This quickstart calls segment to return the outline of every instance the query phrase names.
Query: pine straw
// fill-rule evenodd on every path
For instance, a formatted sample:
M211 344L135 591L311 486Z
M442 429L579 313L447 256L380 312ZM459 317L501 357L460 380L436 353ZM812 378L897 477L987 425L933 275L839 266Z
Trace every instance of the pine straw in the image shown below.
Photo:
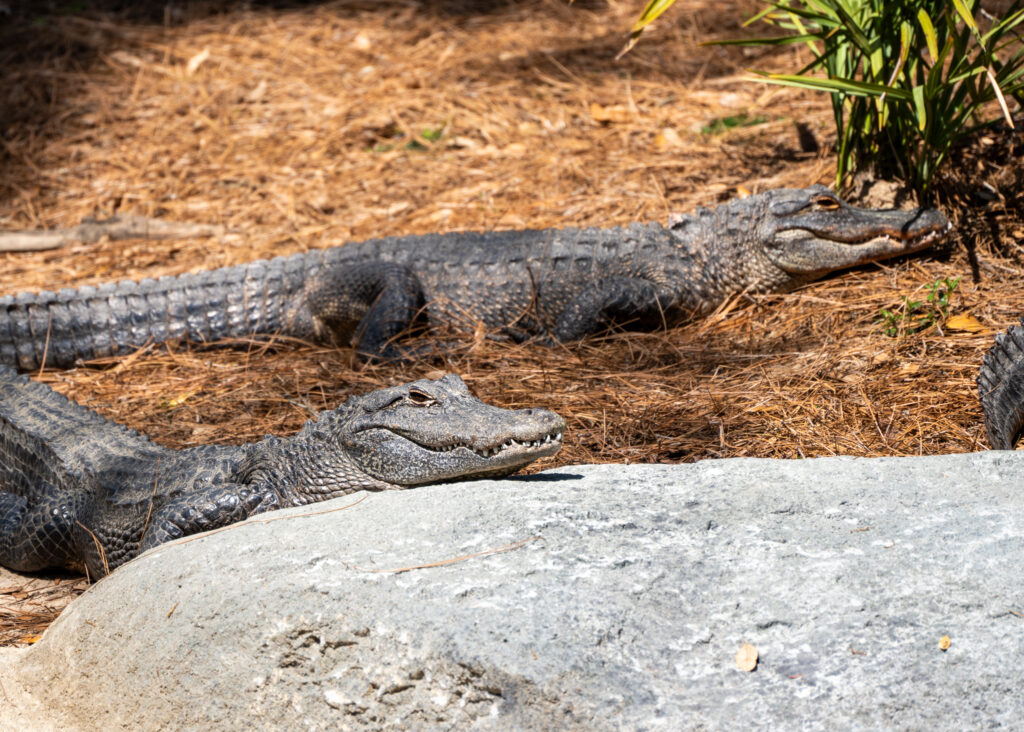
M683 3L620 64L611 62L639 5L567 7L552 0L536 0L463 15L412 2L330 3L292 10L234 11L164 27L112 14L56 18L0 41L0 76L8 110L0 172L0 228L70 227L89 215L127 211L174 220L222 224L237 232L218 241L101 243L39 253L3 255L0 292L59 287L221 266L379 235L451 230L613 224L664 217L748 191L829 181L835 163L826 153L802 152L795 122L805 123L826 149L832 123L826 98L740 82L747 66L794 69L799 48L760 57L742 50L697 47L696 40L735 35L753 3ZM569 425L564 450L533 469L587 462L680 462L719 457L892 456L965 452L985 446L973 379L995 331L1018 319L1024 284L1017 262L993 255L1024 234L1018 213L982 216L962 214L981 279L975 281L963 249L850 272L788 295L740 298L710 318L654 334L613 334L554 350L469 337L434 361L402 366L353 364L351 352L286 341L148 350L80 369L36 375L62 393L171 447L244 442L295 431L306 419L356 393L450 370L460 374L479 397L504 407L545 406L562 413ZM925 285L945 276L963 276L952 310L972 313L991 330L978 334L933 330L893 340L883 334L878 309L923 297ZM61 607L51 599L31 608L8 573L0 579L0 645L34 636ZM764 122L714 135L700 131L714 120L744 114ZM981 149L977 174L1006 171ZM78 593L82 583L43 581L55 592Z
M31 577L17 574L0 567L0 646L22 644L35 641L69 603L86 589L88 584L86 579L58 573L42 577Z

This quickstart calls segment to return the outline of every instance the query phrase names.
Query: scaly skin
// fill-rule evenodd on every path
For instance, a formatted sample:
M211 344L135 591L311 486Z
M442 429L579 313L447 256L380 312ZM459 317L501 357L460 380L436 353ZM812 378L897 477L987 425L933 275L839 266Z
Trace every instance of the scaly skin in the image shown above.
M490 406L472 397L460 377L450 374L437 381L423 380L358 396L306 423L295 436L285 439L273 437L239 447L205 446L176 451L161 447L5 367L0 367L0 564L21 572L56 567L86 568L91 577L101 577L143 551L173 539L226 525L268 510L320 501L362 490L397 489L433 483L508 475L537 459L558 452L565 424L559 416L545 409L508 410Z
M992 449L1012 450L1024 426L1024 321L1019 325L1011 326L1006 333L998 334L993 345L984 358L977 380L979 395L985 418L986 429Z
M774 190L673 219L668 227L651 224L605 229L561 229L415 236L374 240L184 276L0 298L0 362L24 370L70 366L77 362L130 351L146 344L182 340L198 342L276 334L355 347L362 356L397 356L391 342L418 319L473 333L478 324L516 340L570 341L615 326L646 330L710 311L738 292L784 292L837 270L920 250L944 236L950 225L939 211L873 211L850 207L820 185L801 190Z

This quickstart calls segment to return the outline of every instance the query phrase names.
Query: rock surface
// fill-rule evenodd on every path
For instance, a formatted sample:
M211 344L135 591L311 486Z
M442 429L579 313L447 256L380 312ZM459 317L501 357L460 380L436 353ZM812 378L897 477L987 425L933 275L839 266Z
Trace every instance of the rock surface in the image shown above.
M1017 726L1024 715L1024 453L983 453L958 456L898 459L726 460L679 466L576 466L518 479L458 484L374 495L341 511L352 499L285 512L153 551L127 565L77 599L34 647L0 653L0 726L4 729L374 729L477 728L481 729L900 728ZM760 662L754 672L739 671L734 657L744 642L757 647Z

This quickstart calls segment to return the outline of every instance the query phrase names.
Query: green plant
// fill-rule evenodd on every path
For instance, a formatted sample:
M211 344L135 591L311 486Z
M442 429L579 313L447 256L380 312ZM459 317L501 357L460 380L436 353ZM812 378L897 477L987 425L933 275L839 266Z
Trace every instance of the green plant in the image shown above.
M924 199L928 196L936 171L943 165L952 147L972 132L1005 118L1012 127L1006 96L1024 97L1024 44L1016 28L1024 19L1021 0L1013 2L1003 17L977 21L980 0L784 0L773 2L747 22L762 21L792 32L778 37L731 40L717 43L748 45L806 44L815 58L795 74L757 72L759 81L831 92L838 137L837 186L854 170L870 169L881 178L902 178ZM827 78L811 75L823 70Z
M768 121L767 117L760 115L752 117L744 112L742 113L713 119L706 125L701 128L701 133L705 135L712 135L721 134L731 129L736 128L760 125Z
M901 305L891 310L881 307L877 321L881 324L886 335L890 337L898 337L926 329L933 325L940 324L948 318L951 299L960 281L959 277L944 277L924 287L928 293L925 300L911 301L908 296L904 296Z
M842 186L850 173L867 168L880 178L901 178L925 200L929 196L935 173L942 167L952 147L972 133L1003 118L1013 127L1006 97L1024 98L1024 44L1016 28L1024 21L1022 0L1012 2L1001 18L982 13L979 0L780 0L770 3L746 23L764 22L789 32L783 36L709 42L713 44L774 46L801 43L808 46L814 59L794 74L755 72L759 81L830 92L838 137L837 186ZM666 10L675 0L650 0L636 23L624 53L635 43L644 27Z
M391 130L390 137L397 142L379 143L368 150L374 152L388 152L400 148L412 151L425 151L430 149L430 143L435 143L441 139L446 128L447 122L436 128L424 128L420 134L402 144L401 141L406 139L406 134L398 128Z
M631 30L630 38L626 44L616 57L618 59L625 55L638 41L645 28L671 6L674 4L675 0L650 0L647 4Z

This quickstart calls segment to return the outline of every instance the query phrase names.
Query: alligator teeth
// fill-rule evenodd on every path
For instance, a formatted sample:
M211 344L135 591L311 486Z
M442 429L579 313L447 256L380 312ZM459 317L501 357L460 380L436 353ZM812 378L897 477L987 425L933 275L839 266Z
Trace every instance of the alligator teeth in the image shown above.
M437 452L450 452L459 448L465 448L471 450L480 456L485 458L492 457L510 448L515 447L537 448L553 443L560 442L564 435L560 433L549 434L540 439L527 441L521 441L514 439L510 439L496 447L480 449L472 448L471 446L462 444L455 444L439 447L434 450Z

